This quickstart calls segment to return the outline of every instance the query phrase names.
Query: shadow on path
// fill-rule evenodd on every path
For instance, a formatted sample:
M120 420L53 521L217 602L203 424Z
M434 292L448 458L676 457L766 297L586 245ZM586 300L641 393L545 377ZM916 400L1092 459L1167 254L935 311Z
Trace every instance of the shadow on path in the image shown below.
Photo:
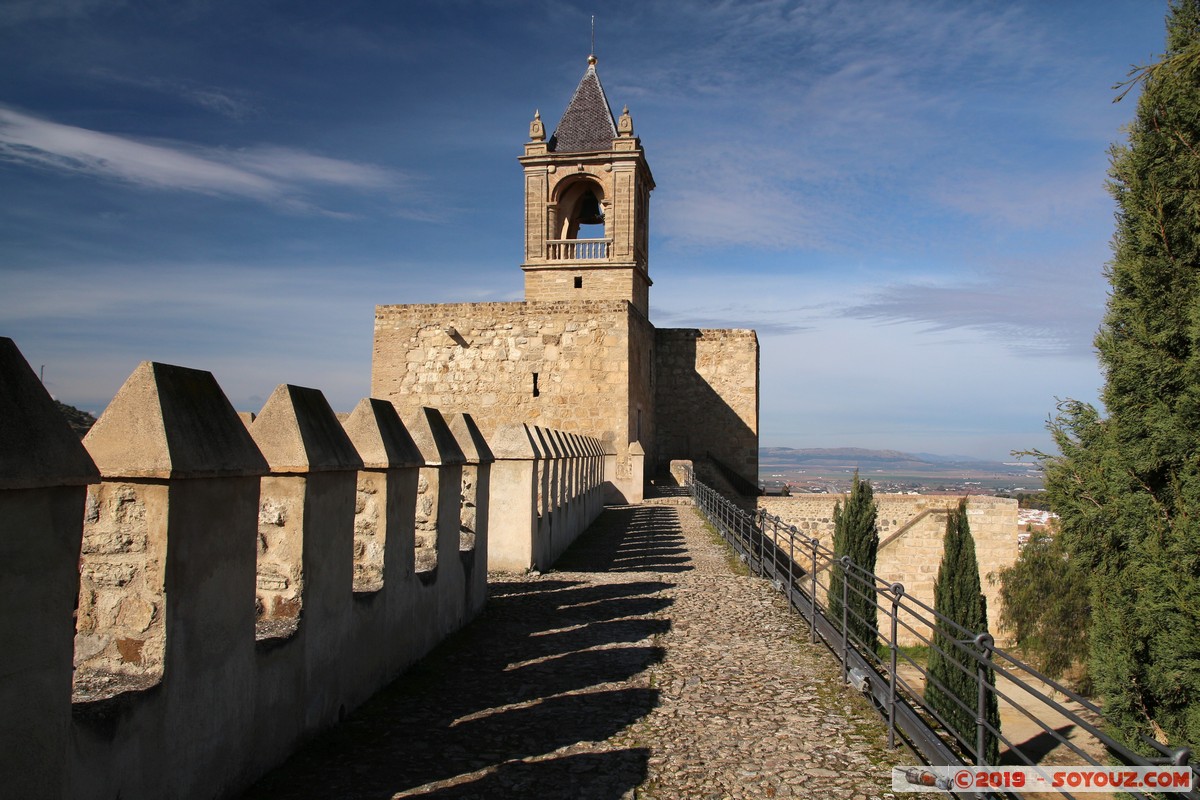
M641 673L665 655L650 637L669 631L671 600L660 595L674 584L657 579L607 583L598 574L595 580L539 579L492 582L489 603L480 617L371 699L340 725L311 742L248 791L244 798L334 798L384 800L393 796L431 798L591 798L615 800L645 780L649 752L643 748L606 749L595 746L644 716L658 704L659 694ZM559 568L587 572L676 572L692 568L672 511L632 507L607 510L565 556Z
M556 569L580 572L646 572L677 573L692 570L691 558L687 553L684 536L678 522L678 511L672 507L643 505L611 507L583 534L555 565Z

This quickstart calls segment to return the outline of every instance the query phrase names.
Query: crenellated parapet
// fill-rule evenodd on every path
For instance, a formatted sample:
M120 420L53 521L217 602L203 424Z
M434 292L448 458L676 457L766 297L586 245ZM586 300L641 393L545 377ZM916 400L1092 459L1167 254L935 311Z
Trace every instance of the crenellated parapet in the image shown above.
M548 569L574 540L598 517L604 506L604 489L606 456L600 441L594 438L525 424L516 424L500 428L493 438L492 490L495 501L491 506L489 568L496 570L515 572Z
M81 445L13 343L0 338L0 629L6 646L0 650L0 784L16 796L47 798L183 798L232 795L286 757L301 741L338 720L476 614L486 601L489 544L524 505L525 533L547 560L555 558L600 510L605 458L597 441L562 432L521 426L527 446L518 459L508 443L487 440L471 415L422 408L399 413L392 403L368 397L340 420L319 390L281 384L257 415L238 414L209 372L149 362L138 365Z

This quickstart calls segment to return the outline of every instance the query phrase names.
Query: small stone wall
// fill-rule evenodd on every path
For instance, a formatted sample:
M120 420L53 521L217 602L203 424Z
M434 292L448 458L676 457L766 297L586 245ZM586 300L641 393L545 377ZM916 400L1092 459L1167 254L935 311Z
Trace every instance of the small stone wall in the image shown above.
M947 510L957 505L962 497L946 495L900 495L876 494L875 498L879 511L877 519L881 542L875 573L884 580L902 583L908 595L932 606L934 585L941 560ZM999 587L988 580L988 575L1015 562L1018 555L1017 500L975 495L968 498L967 512L980 569L982 588L988 604L989 626L998 643L1002 645L1009 643L1008 636L999 630L997 622L1001 606ZM758 507L796 527L803 539L817 538L823 547L832 548L834 505L847 499L845 495L796 495L789 497L760 497ZM915 634L901 632L901 643L917 644ZM798 555L798 562L804 564L803 557Z

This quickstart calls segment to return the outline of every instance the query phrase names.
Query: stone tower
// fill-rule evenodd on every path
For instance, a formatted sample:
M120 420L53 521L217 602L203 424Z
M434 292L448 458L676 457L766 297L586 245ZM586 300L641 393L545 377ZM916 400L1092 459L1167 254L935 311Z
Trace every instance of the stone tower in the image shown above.
M753 330L657 329L648 319L649 195L656 185L627 109L615 119L595 69L596 58L589 57L586 71L552 136L536 113L520 161L524 175L524 301L427 305L379 305L376 309L371 395L392 402L403 415L417 414L423 406L471 413L486 437L508 423L526 423L593 436L605 448L608 499L635 503L642 498L643 477L679 458L719 465L740 490L755 491L758 462L758 342Z
M521 161L525 180L525 247L523 268L526 301L626 300L648 317L648 289L649 197L654 181L627 107L615 121L595 68L596 58L590 55L585 73L553 134L548 138L539 113L535 114Z

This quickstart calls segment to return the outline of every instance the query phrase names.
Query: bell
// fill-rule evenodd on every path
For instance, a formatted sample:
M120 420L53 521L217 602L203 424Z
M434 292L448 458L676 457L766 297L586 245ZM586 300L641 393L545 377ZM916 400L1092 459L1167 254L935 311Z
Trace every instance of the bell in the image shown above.
M579 224L584 225L590 225L603 224L604 220L604 215L597 198L593 191L587 190L581 198L580 202L578 220Z

